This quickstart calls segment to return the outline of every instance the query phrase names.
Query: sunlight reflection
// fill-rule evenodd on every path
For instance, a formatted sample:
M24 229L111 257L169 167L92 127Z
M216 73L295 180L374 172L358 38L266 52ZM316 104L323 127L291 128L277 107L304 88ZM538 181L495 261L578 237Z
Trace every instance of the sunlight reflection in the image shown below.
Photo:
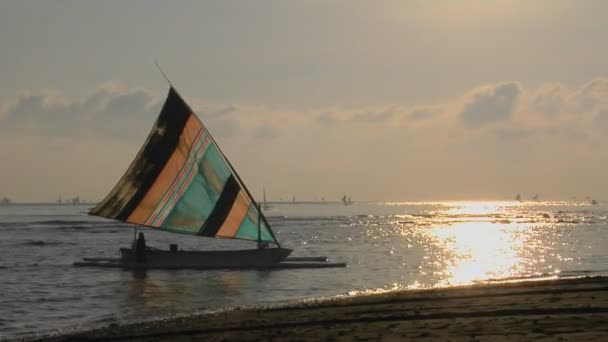
M451 203L444 212L445 216L471 217L480 218L475 220L451 221L449 225L441 226L430 229L430 234L437 238L443 246L447 259L444 259L443 269L438 272L442 277L442 285L466 284L481 280L516 277L522 273L525 265L524 258L521 253L524 249L524 243L529 234L522 234L528 227L517 224L513 224L507 220L496 220L507 214L505 208L511 203L501 202L464 202L462 203Z
M482 215L493 216L499 214L503 214L505 206L512 205L517 205L520 203L514 202L448 202L443 204L451 208L445 210L445 214L452 215L465 215L469 216L478 215Z
M483 223L473 222L471 223L464 223L449 227L442 227L434 228L431 232L442 240L446 247L453 254L443 273L446 277L445 282L449 284L463 284L472 282L477 280L497 278L509 278L517 275L522 265L522 259L518 252L523 246L523 240L518 238L513 233L515 229L504 224Z

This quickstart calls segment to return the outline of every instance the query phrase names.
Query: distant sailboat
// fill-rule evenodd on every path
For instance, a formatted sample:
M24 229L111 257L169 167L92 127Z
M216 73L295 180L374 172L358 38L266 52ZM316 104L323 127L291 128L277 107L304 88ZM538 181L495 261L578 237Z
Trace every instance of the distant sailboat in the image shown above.
M343 204L346 205L350 205L352 204L352 200L350 194L349 196L345 195L343 195L342 200Z
M522 202L522 199L520 194L517 194L516 197L516 201L521 202Z
M12 203L12 201L7 197L3 197L0 201L0 205L8 205Z
M272 206L267 202L265 188L263 191L263 199L262 208L263 210L267 210L272 208Z
M598 202L594 199L591 199L588 195L586 198L588 202L592 205L596 205L597 203Z
M538 203L539 199L539 195L537 194L535 194L532 198L533 201L537 201Z

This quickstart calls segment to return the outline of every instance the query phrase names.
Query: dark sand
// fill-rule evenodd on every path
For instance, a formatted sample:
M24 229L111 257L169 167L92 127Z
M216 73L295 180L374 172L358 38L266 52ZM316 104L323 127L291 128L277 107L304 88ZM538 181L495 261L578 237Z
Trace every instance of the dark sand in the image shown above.
M343 298L265 308L245 308L216 313L168 319L160 321L113 326L43 339L50 341L103 341L107 340L166 341L249 341L253 340L292 341L375 341L379 340L454 341L501 341L505 340L546 341L608 341L608 277L550 280L478 285L452 288L421 290Z

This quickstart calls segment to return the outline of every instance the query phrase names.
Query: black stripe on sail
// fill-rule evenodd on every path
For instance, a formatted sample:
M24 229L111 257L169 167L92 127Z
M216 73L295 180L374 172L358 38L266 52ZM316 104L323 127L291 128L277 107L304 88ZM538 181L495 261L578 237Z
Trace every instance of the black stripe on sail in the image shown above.
M214 237L225 221L237 197L240 190L240 186L232 174L231 174L228 179L220 196L214 208L205 222L202 226L199 232L199 235L210 237Z
M180 137L189 117L192 113L189 107L175 90L171 87L165 102L157 120L144 145L124 175L108 196L96 207L92 210L91 214L125 221L141 201L158 176L178 145Z

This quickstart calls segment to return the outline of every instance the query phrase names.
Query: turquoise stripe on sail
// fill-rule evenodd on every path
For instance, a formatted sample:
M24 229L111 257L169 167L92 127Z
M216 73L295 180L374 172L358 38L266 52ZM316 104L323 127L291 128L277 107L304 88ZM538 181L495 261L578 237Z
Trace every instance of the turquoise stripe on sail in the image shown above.
M160 224L172 209L173 204L176 200L176 197L180 195L179 190L184 186L184 182L188 181L190 177L188 176L193 172L199 173L197 165L201 154L205 152L206 146L209 146L210 140L209 142L210 137L207 132L202 130L198 134L202 134L196 146L192 149L191 149L188 157L182 167L180 179L176 179L177 182L170 187L169 191L165 194L155 210L153 212L147 223L154 226Z
M164 220L156 222L159 228L173 231L180 230L185 230L189 232L197 233L213 209L217 202L228 178L232 174L219 154L216 146L213 142L209 142L202 157L195 166L197 173L187 186L187 188L179 199L172 198L171 201L176 201L175 204L164 209L164 215L159 217Z
M204 162L209 165L215 174L214 176L217 178L222 185L225 184L231 173L230 169L219 153L216 144L212 142L207 149L203 158L199 164L200 170L204 173L208 169L203 167L202 163ZM211 179L212 175L209 175L208 179Z
M258 240L258 235L257 212L254 206L252 204L249 209L249 212L255 211L256 213L253 220L251 215L246 215L237 232L235 236L237 238L252 240ZM262 222L261 227L261 241L273 242L274 240L268 230L268 228L264 222Z
M207 190L209 187L206 183L206 181L202 175L197 174L186 191L173 208L171 212L160 226L160 230L168 230L172 231L181 230L185 230L193 234L197 234L210 213L213 209L217 200L218 194L212 194L214 198L210 197Z

